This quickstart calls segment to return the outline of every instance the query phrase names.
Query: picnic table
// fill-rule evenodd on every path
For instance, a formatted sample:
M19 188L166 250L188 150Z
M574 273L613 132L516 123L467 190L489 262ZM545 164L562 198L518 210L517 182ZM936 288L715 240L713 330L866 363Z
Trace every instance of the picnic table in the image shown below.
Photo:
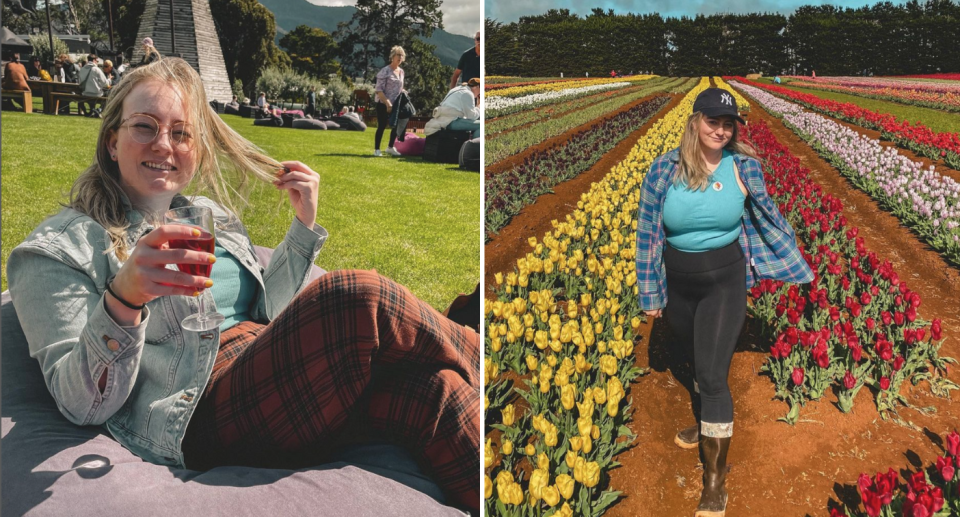
M56 104L53 100L54 94L60 93L75 94L79 95L82 91L78 83L68 83L45 81L28 80L27 82L35 96L41 97L43 104L43 112L46 114L56 114Z

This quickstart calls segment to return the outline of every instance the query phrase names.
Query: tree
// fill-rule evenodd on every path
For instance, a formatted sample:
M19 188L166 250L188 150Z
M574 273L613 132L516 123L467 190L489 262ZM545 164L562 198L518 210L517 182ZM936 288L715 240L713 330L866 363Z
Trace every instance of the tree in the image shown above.
M290 67L290 58L275 45L276 25L274 15L256 0L209 0L230 82L240 78L249 97L255 98L254 92L257 79L265 68L272 67L286 69Z
M340 42L341 65L353 76L362 76L369 79L376 72L375 67L386 60L392 47L398 45L408 50L413 48L413 41L418 37L430 38L436 28L443 28L442 14L440 10L441 0L357 0L356 10L350 21L340 23L333 37Z
M33 49L34 54L40 56L43 62L52 63L57 56L68 52L68 46L59 38L53 35L54 53L51 55L50 46L50 39L48 33L39 33L30 36L29 41Z
M279 43L285 49L291 60L292 67L299 72L316 77L325 79L331 74L337 74L341 72L340 66L336 59L339 49L338 45L330 35L321 29L301 25L284 36Z
M429 110L439 105L447 92L448 82L453 73L453 68L443 65L433 52L436 47L423 42L415 38L410 42L410 47L407 51L407 60L402 66L405 73L404 87L409 93L412 100L419 110Z

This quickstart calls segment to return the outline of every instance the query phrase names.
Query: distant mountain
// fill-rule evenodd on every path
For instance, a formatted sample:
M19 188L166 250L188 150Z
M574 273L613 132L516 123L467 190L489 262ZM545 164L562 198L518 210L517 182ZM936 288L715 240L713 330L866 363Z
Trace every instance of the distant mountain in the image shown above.
M337 23L349 21L356 10L354 6L344 6L334 7L314 5L306 0L260 0L258 1L274 14L277 26L277 42L288 32L303 24L321 29L332 34L337 28ZM470 37L452 34L440 29L434 31L433 36L424 40L428 43L437 47L435 53L442 63L455 68L462 53L473 46L474 42Z

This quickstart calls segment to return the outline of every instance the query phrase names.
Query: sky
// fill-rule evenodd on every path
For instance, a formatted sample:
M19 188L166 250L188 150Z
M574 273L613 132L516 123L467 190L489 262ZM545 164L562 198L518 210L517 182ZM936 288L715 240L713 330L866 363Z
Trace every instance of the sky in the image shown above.
M483 17L482 10L483 0L442 0L441 9L443 17L444 30L449 33L467 36L473 38L476 32L483 28ZM316 5L331 6L342 6L355 5L357 0L307 0Z
M485 0L485 17L491 18L503 23L516 22L522 16L543 14L550 9L569 9L574 15L587 16L595 6L606 10L613 9L616 14L632 13L637 14L659 13L664 17L694 16L697 14L769 12L776 12L788 15L798 7L804 5L832 4L843 7L858 7L875 4L880 0L840 0L832 1L808 0L697 0L681 2L674 0ZM903 0L892 0L896 4L902 4Z

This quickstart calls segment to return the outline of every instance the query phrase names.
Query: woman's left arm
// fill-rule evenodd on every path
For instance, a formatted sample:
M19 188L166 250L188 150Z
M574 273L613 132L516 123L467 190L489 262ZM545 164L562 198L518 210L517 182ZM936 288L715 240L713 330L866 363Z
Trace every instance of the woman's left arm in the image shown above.
M266 304L267 316L272 319L278 315L307 284L311 268L328 235L326 230L315 223L317 211L319 175L300 161L281 162L286 168L273 184L280 190L286 190L291 204L295 210L296 216L284 239L278 246L263 277L266 289Z

